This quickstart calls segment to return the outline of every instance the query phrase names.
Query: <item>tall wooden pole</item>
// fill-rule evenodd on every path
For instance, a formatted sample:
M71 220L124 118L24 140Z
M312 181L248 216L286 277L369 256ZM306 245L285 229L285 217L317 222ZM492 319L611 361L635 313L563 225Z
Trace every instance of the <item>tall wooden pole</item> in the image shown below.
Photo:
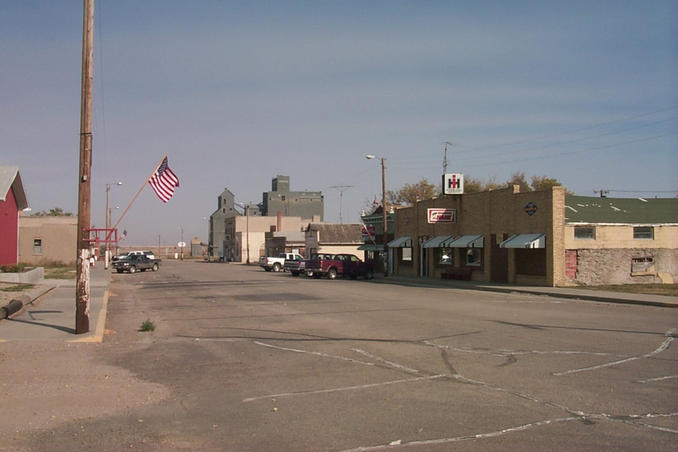
M384 267L384 276L388 276L388 268L387 245L388 241L387 234L388 230L387 217L386 196L385 163L386 159L382 157L381 159L382 179L382 204L383 226L383 245Z
M89 332L89 313L90 291L89 270L90 226L91 196L90 192L92 153L92 95L93 61L94 0L84 0L83 20L81 101L80 148L80 156L78 176L78 219L76 285L76 305L75 334L81 334Z

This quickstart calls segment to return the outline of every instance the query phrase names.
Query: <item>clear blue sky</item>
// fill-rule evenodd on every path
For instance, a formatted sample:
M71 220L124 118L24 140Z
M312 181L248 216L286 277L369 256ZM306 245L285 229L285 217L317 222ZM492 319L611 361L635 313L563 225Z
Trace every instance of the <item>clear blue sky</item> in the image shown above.
M227 186L239 200L259 202L276 174L290 175L292 189L324 192L326 220L339 221L339 192L331 186L350 185L343 195L343 222L358 222L361 207L381 193L379 161L364 159L366 153L387 157L387 187L392 190L424 178L437 183L442 172L443 140L455 143L448 153L449 171L504 182L516 171L557 178L578 195L593 195L593 189L678 191L678 3L674 1L416 1L270 1L264 2L103 0L95 5L94 147L92 189L92 224L104 226L105 184L122 179L124 185L111 189L111 204L123 210L164 153L182 182L171 202L163 205L147 187L121 224L133 244L177 243L182 227L186 241L194 236L207 240L207 218L216 208L218 194ZM31 208L36 211L57 207L76 212L82 21L82 0L0 0L0 164L19 165ZM655 196L650 193L612 192L611 196Z

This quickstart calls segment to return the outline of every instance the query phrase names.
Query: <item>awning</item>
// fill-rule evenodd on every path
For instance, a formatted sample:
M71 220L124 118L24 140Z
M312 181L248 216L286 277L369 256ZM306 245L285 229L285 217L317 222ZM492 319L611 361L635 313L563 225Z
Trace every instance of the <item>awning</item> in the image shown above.
M400 237L388 243L387 242L387 246L391 248L406 247L412 247L412 241L410 237Z
M365 244L358 247L358 250L367 251L382 251L383 249L383 245L369 244Z
M462 248L484 248L484 237L481 235L464 235L453 240L444 242L442 245L445 247Z
M424 248L439 248L444 241L451 239L453 239L453 236L446 235L444 236L437 236L430 239L422 244L423 249Z
M500 243L500 248L545 248L545 234L517 234L504 241Z

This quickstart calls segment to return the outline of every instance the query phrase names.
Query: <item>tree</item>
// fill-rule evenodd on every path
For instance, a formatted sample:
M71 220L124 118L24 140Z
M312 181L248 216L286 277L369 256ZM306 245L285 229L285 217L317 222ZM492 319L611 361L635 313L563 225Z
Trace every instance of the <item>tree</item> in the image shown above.
M470 193L485 191L484 184L482 181L471 176L464 176L464 193Z
M555 186L563 186L557 179L553 178L549 178L545 176L533 176L531 179L531 186L533 190L538 191L542 191L547 190Z
M533 191L531 187L525 178L524 172L516 171L506 183L506 186L519 185L521 193Z
M64 212L62 208L58 207L57 207L50 209L49 212L41 211L37 212L31 215L34 216L40 217L43 216L73 216L73 214L69 212Z
M397 191L387 191L387 204L400 205L414 205L416 202L435 197L438 193L438 188L436 185L429 183L426 178L422 178L420 181L414 184L406 184Z

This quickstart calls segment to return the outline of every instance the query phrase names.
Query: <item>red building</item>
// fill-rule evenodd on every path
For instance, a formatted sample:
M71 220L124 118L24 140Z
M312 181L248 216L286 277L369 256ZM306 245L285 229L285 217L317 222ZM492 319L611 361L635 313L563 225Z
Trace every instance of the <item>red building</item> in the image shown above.
M19 215L22 210L28 207L27 199L25 194L18 167L12 166L0 166L0 265L16 265L18 261L18 236L19 230L18 225Z

